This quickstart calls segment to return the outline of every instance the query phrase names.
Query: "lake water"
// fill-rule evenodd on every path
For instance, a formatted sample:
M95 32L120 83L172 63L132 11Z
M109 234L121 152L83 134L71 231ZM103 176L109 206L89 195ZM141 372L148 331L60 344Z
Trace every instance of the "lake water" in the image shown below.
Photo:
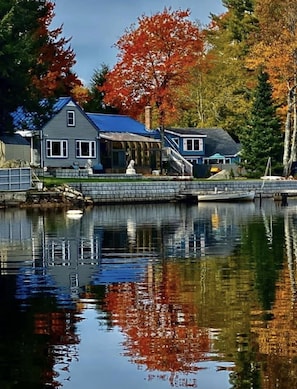
M63 210L48 211L12 209L0 210L0 389L23 388L108 389L156 389L179 388L218 389L246 389L297 388L297 303L296 265L297 255L297 200L290 199L287 207L271 200L242 204L201 204L197 205L171 204L96 207L88 209L80 219L69 218Z

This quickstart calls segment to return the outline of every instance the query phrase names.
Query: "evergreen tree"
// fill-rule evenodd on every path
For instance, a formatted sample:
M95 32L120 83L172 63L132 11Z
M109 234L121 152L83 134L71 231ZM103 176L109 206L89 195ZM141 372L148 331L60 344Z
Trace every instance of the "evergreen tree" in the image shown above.
M53 16L54 3L49 0L0 0L0 134L6 132L13 132L13 123L11 115L18 107L23 107L24 111L34 112L44 114L45 107L38 104L43 98L56 97L69 92L74 86L81 84L76 77L70 70L75 61L73 52L71 48L63 48L70 41L66 39L57 39L62 30L60 27L50 32L49 26Z
M242 165L246 170L247 174L252 177L258 177L264 174L265 169L269 157L271 157L272 163L274 167L274 173L277 173L276 169L281 167L283 147L283 142L281 130L281 124L280 120L276 115L276 108L274 105L272 97L272 88L270 83L268 73L261 71L258 76L258 84L255 90L255 94L250 119L247 124L241 135L242 153L241 157L242 161Z
M96 113L117 113L118 111L114 108L105 104L103 100L104 98L104 92L99 89L102 87L106 79L106 76L109 71L108 65L102 64L100 69L95 69L91 81L89 99L83 106L85 111Z
M0 0L0 133L8 130L12 130L12 120L10 114L20 105L22 105L29 98L28 91L31 87L31 78L29 70L34 68L38 54L38 49L44 42L38 42L34 34L38 27L38 20L46 16L46 12L45 1L39 0L24 1L8 0Z
M256 19L254 15L254 0L222 0L223 5L228 9L228 16L223 23L228 28L230 38L234 41L243 44L242 50L244 51L244 48L247 44L247 39L251 32L255 28L256 24Z

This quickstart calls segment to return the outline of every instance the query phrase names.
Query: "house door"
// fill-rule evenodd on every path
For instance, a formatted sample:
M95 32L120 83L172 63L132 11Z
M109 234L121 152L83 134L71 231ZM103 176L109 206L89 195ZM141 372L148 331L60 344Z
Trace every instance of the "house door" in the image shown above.
M113 150L112 155L112 162L113 168L126 168L126 155L125 150Z

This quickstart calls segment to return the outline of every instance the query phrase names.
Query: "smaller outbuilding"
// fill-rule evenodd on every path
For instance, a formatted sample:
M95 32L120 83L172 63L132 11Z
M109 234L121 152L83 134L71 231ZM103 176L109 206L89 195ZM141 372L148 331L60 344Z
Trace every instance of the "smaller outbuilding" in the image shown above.
M12 163L16 161L19 166L29 166L31 158L31 150L30 143L20 135L16 134L13 135L7 134L0 136L0 166L6 165L9 161Z

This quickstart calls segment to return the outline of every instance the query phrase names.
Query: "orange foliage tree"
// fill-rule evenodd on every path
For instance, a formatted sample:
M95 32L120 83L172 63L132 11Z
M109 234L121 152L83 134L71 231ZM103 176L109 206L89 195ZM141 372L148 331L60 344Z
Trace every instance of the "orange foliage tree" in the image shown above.
M50 1L46 2L47 14L39 20L39 28L36 32L37 39L44 42L40 49L39 57L37 59L37 68L39 69L39 73L37 75L32 69L32 74L33 82L36 87L41 93L43 97L58 97L62 95L70 95L82 84L77 75L72 72L71 69L75 64L75 53L68 44L70 40L60 36L62 32L62 26L52 30L50 30L50 25L54 17L54 4ZM40 73L40 69L44 70Z
M150 105L156 110L158 118L158 124L161 128L170 121L175 110L174 97L176 88L185 82L190 75L189 71L201 56L203 52L203 37L198 27L188 19L190 13L189 9L174 11L170 8L164 8L163 12L158 13L149 17L144 15L138 19L138 27L132 25L119 40L115 45L119 51L118 57L119 61L111 71L107 74L105 82L101 89L105 95L104 102L117 108L122 113L128 114L133 117L138 118L143 114L145 106Z
M297 118L296 112L297 62L297 0L292 0L257 0L255 10L258 21L258 30L254 37L255 41L247 61L248 66L255 68L258 67L264 67L268 72L273 88L273 96L282 108L281 112L285 118L285 132L283 162L285 175L289 175L291 164L296 158L296 140Z

